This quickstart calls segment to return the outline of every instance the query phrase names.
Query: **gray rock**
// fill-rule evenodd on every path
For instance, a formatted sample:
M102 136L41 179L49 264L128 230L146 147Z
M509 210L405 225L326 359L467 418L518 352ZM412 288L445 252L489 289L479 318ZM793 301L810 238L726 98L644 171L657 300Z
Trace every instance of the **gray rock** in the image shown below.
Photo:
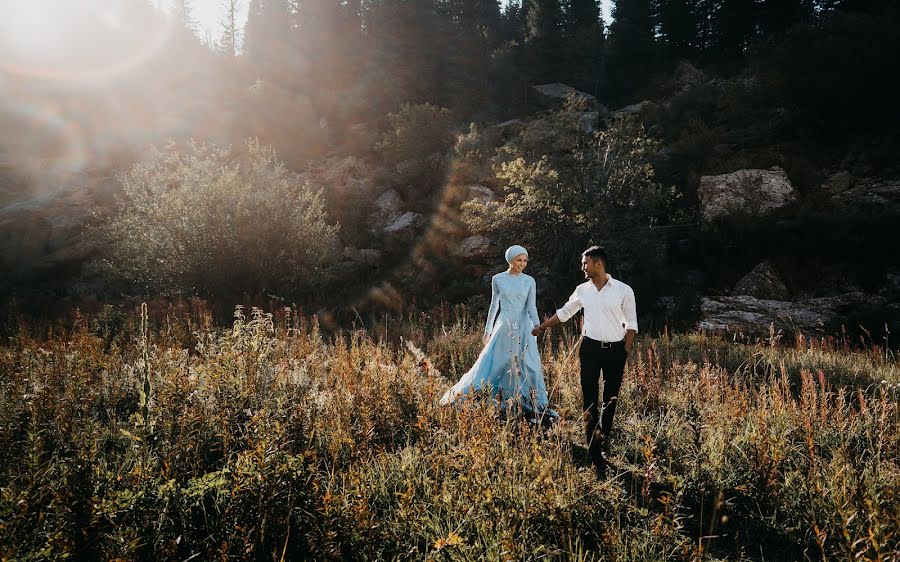
M887 272L880 288L879 294L892 301L900 300L900 270L894 270Z
M779 167L774 167L768 170L752 169L739 170L729 174L702 177L698 193L702 214L705 220L712 221L738 213L745 213L755 217L765 216L796 201L797 195L784 170Z
M797 330L803 333L822 332L828 329L835 329L841 322L841 318L852 310L857 310L860 306L875 307L883 305L885 300L878 296L862 293L849 293L840 296L808 299L793 302L785 301L758 299L750 296L706 297L701 299L701 320L700 327L708 331L762 335L767 335L773 323L776 331L790 332Z
M600 113L596 111L592 111L590 112L585 112L581 113L580 118L583 129L585 133L592 133L598 131L600 120Z
M708 81L708 77L688 61L680 60L677 64L673 74L672 82L677 89L679 94L684 93L696 86L704 83Z
M414 234L425 224L425 220L422 214L412 212L406 212L388 225L383 229L383 233L394 236L406 236Z
M636 115L642 118L646 118L653 113L657 112L661 108L658 104L649 100L645 100L638 103L629 105L612 112L612 116L615 118L628 117L626 116Z
M536 85L532 88L537 92L539 100L546 105L559 105L563 103L571 97L586 103L589 108L594 109L598 109L600 105L594 96L578 90L562 83L552 83L550 84Z
M841 206L851 206L867 208L877 208L882 211L888 210L900 214L900 180L890 180L875 178L859 179L851 189L832 195L832 201Z
M111 178L89 179L79 184L73 184L53 192L14 203L0 209L0 267L12 278L25 279L34 271L82 261L95 250L82 237L83 230L95 211L99 212L111 203L112 194L120 185Z
M382 252L376 249L359 249L352 247L345 247L342 254L351 261L372 266L377 266L382 264Z
M388 190L382 194L375 200L373 208L369 221L371 228L376 231L380 231L398 219L404 213L404 205L401 197L397 191L393 190Z
M769 261L764 261L758 265L735 285L732 291L732 295L742 295L751 296L760 299L784 301L790 299L790 294L786 286Z
M821 190L831 195L834 195L845 192L851 188L855 182L855 178L847 171L843 171L834 174L825 180L821 186Z
M467 187L467 200L473 200L485 205L495 202L498 198L492 189L481 185L471 185Z
M496 252L495 245L493 241L485 236L477 235L466 237L451 253L457 257L468 260L473 260L493 257Z

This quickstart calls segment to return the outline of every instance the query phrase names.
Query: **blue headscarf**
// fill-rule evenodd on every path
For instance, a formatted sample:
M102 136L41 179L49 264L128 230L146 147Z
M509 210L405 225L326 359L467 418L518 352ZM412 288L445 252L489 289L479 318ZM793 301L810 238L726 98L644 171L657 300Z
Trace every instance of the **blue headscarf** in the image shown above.
M513 259L522 254L528 255L527 250L523 247L519 245L513 245L508 248L505 252L505 258L508 263L511 263Z

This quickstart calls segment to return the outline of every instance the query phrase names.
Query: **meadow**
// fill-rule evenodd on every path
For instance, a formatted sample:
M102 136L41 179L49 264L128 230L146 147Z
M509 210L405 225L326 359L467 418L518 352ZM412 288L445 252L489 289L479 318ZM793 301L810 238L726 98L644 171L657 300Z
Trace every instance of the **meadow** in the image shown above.
M576 339L569 325L541 341L547 388L563 420L547 428L505 415L487 402L453 409L437 405L441 394L468 368L480 350L482 319L462 307L448 307L324 330L319 319L288 308L266 313L238 308L232 325L218 325L201 302L127 309L110 306L51 326L22 324L0 347L0 560L613 560L900 560L900 364L883 346L854 344L840 338L738 341L698 333L641 335L628 364L612 442L613 472L598 483L582 444Z

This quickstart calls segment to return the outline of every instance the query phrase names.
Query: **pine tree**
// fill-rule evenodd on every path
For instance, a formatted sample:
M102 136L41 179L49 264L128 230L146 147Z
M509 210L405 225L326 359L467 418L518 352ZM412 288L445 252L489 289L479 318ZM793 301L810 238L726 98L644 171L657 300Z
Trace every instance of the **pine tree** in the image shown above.
M716 16L716 53L718 57L731 61L741 59L756 35L757 7L755 0L721 0Z
M372 50L369 69L370 81L379 81L383 87L373 95L391 103L383 109L390 111L396 110L396 103L404 101L419 102L430 101L445 105L446 92L443 79L446 74L448 42L446 35L446 27L442 25L435 2L431 0L378 0L369 6L365 23Z
M604 26L599 5L597 0L569 0L565 16L565 40L569 57L568 70L572 85L577 88L597 94L597 90L599 86L600 70L604 45Z
M613 15L614 20L610 27L610 56L608 72L610 94L619 101L627 101L650 77L656 64L656 52L654 38L654 23L652 19L651 0L617 0Z
M250 66L259 78L286 84L297 74L294 66L290 17L292 12L290 3L286 0L251 0L244 32L244 51Z
M172 9L173 16L180 24L183 28L195 34L197 30L197 22L193 15L193 9L190 0L173 0Z
M789 28L798 23L811 21L814 11L813 0L762 0L759 10L760 16L759 21L762 32L769 36L779 36L784 34Z
M665 47L666 54L672 58L690 58L695 55L699 46L697 39L698 31L698 18L694 7L696 3L689 0L658 0L656 8L656 20L658 24L660 38Z
M549 82L561 80L562 76L560 65L564 54L562 34L562 13L561 6L558 0L527 0L527 10L526 60L528 66L527 70L536 82Z
M446 34L451 46L448 50L448 103L459 114L466 114L487 109L489 102L487 95L491 87L489 76L491 53L500 42L500 8L497 0L448 0L444 6L446 13L443 23L447 27Z
M224 0L223 5L223 18L220 24L222 31L222 36L220 40L220 48L224 53L230 57L236 57L238 52L239 40L239 35L240 31L238 27L237 20L240 2L237 0Z

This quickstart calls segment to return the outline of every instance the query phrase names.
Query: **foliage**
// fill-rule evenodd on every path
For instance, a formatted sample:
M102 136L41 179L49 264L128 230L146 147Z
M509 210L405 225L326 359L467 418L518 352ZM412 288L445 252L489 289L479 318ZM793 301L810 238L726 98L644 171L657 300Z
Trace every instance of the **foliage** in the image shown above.
M387 126L380 141L375 147L386 163L396 171L398 180L405 186L418 185L420 188L409 193L412 197L427 197L437 182L442 179L447 164L446 156L454 141L452 113L447 109L427 103L421 104L403 104L398 113L391 113L386 116Z
M311 288L324 281L320 271L335 249L337 227L327 223L320 192L288 172L270 147L249 140L243 159L211 144L193 142L183 151L172 143L137 165L121 177L124 190L119 200L120 213L93 232L109 248L98 265L102 272L150 291L173 290L204 295L232 296L242 292L255 293L263 290L293 293Z
M879 349L855 351L834 342L801 340L781 348L774 340L742 345L698 334L640 341L627 369L612 447L615 475L600 483L579 451L581 405L574 333L564 330L543 343L543 361L551 398L563 420L548 430L511 420L500 421L489 405L441 408L437 398L471 363L483 323L463 310L408 313L370 328L322 335L315 320L286 309L270 314L237 308L232 326L214 327L202 306L165 317L151 305L143 333L143 314L125 313L114 336L94 330L105 323L79 316L72 329L34 337L27 328L0 346L0 446L0 558L17 560L76 559L467 559L671 560L830 559L897 560L900 549L900 368ZM153 387L145 424L138 401L147 361Z
M666 193L655 181L651 161L659 145L646 136L640 122L632 119L614 119L606 129L591 133L585 130L583 109L574 102L564 109L553 113L522 131L515 139L497 150L495 164L496 177L502 182L503 198L499 203L467 202L464 207L466 221L473 230L527 245L544 269L556 275L572 270L580 253L588 244L604 242L611 246L630 235L636 229L645 228L663 216Z

